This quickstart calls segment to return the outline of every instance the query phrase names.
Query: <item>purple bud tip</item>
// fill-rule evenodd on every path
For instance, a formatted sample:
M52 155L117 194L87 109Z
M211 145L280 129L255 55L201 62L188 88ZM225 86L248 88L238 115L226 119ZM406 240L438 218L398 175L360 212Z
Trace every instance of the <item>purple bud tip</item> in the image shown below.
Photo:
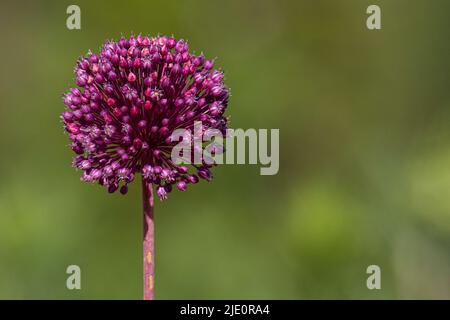
M155 149L153 152L153 156L156 158L159 158L161 154L161 151L159 149Z
M177 189L179 189L181 191L185 191L187 189L187 185L186 182L181 180L182 181L177 182L176 187L177 185Z
M109 193L113 193L118 189L118 185L113 183L112 185L111 183L108 187L108 191Z
M133 73L131 71L128 75L128 81L131 82L135 82L136 80L136 75Z
M123 185L120 189L120 193L124 195L127 194L128 190L128 186L127 185Z
M197 175L191 174L193 175L189 175L188 178L189 182L193 184L195 184L199 182L199 179Z
M167 192L165 188L161 186L157 188L157 194L160 199L163 200L167 199Z

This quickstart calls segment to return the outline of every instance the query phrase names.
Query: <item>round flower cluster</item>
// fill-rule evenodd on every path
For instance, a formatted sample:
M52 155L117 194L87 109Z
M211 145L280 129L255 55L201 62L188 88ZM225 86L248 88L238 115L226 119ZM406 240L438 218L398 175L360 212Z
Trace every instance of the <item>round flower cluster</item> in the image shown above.
M106 42L98 55L90 52L86 56L79 59L75 68L76 84L81 88L73 88L64 95L64 103L68 108L60 115L71 140L71 149L77 154L72 164L83 171L81 181L96 182L106 187L112 193L119 189L122 194L127 194L128 184L134 180L136 173L141 173L144 181L155 185L160 199L165 199L174 185L180 190L185 191L188 185L197 183L200 178L211 180L210 164L191 165L194 172L190 172L188 167L174 163L171 159L172 148L180 141L172 141L170 136L175 129L184 129L193 130L194 122L201 121L203 132L208 129L217 129L225 134L227 127L227 118L223 115L228 103L229 92L223 82L224 77L221 69L213 70L213 60L205 60L204 56L191 54L185 41L164 36L150 37L138 35L126 39L122 37L118 42Z

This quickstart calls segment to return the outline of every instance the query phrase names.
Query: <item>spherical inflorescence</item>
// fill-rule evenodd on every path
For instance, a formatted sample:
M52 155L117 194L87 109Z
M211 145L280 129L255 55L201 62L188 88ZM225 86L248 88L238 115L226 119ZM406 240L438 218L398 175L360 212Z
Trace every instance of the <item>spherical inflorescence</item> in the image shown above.
M213 60L205 60L204 56L191 54L185 41L161 36L151 38L139 35L126 39L122 37L118 42L107 41L98 55L90 52L85 56L79 59L75 68L76 83L79 88L73 88L63 96L67 109L60 115L71 140L71 149L77 154L72 164L83 171L81 181L96 182L106 187L112 193L119 189L122 194L127 194L128 184L134 180L136 174L140 173L146 182L154 184L159 198L164 200L174 184L179 190L185 191L188 185L197 183L200 178L211 180L210 164L203 162L197 165L192 165L193 173L186 166L175 163L171 158L171 150L178 141L172 141L171 134L176 129L193 129L194 122L201 121L203 130L217 129L225 133L227 126L227 118L223 115L227 106L229 93L223 82L224 77L221 69L213 70Z

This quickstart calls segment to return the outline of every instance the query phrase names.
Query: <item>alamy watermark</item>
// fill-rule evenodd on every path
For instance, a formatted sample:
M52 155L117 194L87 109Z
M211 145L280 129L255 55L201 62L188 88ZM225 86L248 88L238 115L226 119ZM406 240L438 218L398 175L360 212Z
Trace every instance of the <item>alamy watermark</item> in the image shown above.
M377 289L381 289L381 268L377 265L371 265L367 267L366 272L366 273L371 275L366 279L366 285L369 290Z
M70 275L69 276L66 281L66 285L67 289L72 290L77 289L75 290L80 290L81 288L81 270L79 266L77 265L69 265L66 270L66 273Z
M366 21L366 25L369 30L380 30L381 28L381 8L377 5L371 5L367 7L366 13L370 15L369 16Z
M66 18L66 27L70 30L75 30L73 29L80 30L81 28L81 10L79 6L77 5L69 5L66 10L66 13L70 15Z
M260 175L274 175L278 173L279 167L279 129L270 129L270 141L269 139L269 129L228 129L224 132L217 129L204 129L201 121L195 121L192 129L178 129L174 130L170 137L171 141L178 143L171 149L171 161L177 164L200 164L205 163L209 165L220 164L260 164L264 166L260 170Z

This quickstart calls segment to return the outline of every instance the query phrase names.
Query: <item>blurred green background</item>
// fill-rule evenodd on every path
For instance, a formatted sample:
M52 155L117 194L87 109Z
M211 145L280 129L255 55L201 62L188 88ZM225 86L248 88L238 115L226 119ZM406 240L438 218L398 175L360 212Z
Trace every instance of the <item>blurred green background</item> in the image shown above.
M280 128L280 172L274 176L259 176L259 165L224 165L214 170L215 178L210 184L203 182L184 193L175 191L165 203L156 202L156 296L160 299L296 299L329 298L450 299L450 117L449 66L450 1L407 0L225 1L18 1L0 4L0 67L0 299L138 299L142 298L141 205L139 182L132 185L128 196L110 195L101 187L79 182L79 174L71 166L72 153L58 116L64 109L61 94L74 84L73 69L76 59L90 49L97 51L105 40L133 33L174 35L188 40L192 49L218 59L232 93L228 114L233 128ZM369 31L366 27L366 7L372 3L382 6L382 31ZM82 291L66 290L66 266L78 264L82 271ZM81 6L81 30L66 29L66 7L72 3ZM381 266L381 290L366 289L366 267L373 264Z

